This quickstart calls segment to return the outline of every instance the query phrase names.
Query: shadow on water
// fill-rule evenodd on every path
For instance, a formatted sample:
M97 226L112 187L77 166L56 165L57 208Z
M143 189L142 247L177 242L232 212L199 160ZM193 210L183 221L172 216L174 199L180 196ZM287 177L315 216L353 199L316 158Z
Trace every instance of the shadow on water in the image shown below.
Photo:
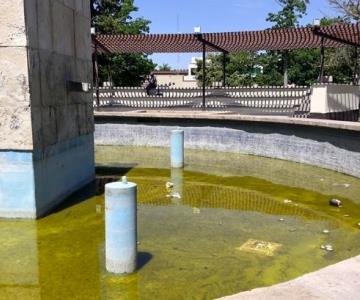
M57 213L61 211L69 208L89 199L94 196L103 194L105 189L105 184L121 180L121 176L124 176L134 168L135 168L137 164L123 164L119 165L113 164L116 166L111 166L101 165L96 167L96 179L79 190L72 194L61 203L49 212L40 217L43 218L48 216L54 213Z
M110 165L97 165L96 168L96 174L99 176L123 176L125 175L137 166L137 164L116 164L114 163Z
M149 263L153 257L153 255L147 252L138 252L137 257L137 271L139 271Z
M96 180L95 180L85 186L81 189L77 191L72 194L65 200L47 214L42 217L45 217L54 213L56 213L69 208L89 199L94 196L96 195L97 189Z

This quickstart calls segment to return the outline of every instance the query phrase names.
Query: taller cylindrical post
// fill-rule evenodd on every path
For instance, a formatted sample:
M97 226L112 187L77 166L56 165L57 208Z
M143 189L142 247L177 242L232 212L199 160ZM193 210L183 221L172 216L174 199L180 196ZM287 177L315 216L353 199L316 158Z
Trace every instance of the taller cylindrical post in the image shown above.
M105 231L106 241L106 268L108 272L119 274L133 273L136 269L137 257L137 205L136 201L137 195L137 186L135 183L127 182L125 177L122 182L114 182L105 185Z
M174 168L183 168L184 166L184 131L180 129L175 129L177 130L172 130L171 135L171 167Z

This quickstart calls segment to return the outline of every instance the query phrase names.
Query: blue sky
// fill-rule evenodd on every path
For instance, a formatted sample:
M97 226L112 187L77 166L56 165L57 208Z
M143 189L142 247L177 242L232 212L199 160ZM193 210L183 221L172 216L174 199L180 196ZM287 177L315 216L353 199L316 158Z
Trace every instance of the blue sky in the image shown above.
M134 16L141 16L152 21L150 28L152 33L186 33L193 32L194 26L201 26L203 32L219 32L228 31L259 30L271 27L271 24L265 21L268 13L278 11L280 7L275 0L152 0L135 0L135 4L140 9ZM310 0L310 4L308 8L308 14L299 22L303 25L310 23L316 18L337 16L338 14L334 9L330 7L327 0ZM190 58L198 54L153 54L152 59L158 64L168 63L174 68L187 68Z

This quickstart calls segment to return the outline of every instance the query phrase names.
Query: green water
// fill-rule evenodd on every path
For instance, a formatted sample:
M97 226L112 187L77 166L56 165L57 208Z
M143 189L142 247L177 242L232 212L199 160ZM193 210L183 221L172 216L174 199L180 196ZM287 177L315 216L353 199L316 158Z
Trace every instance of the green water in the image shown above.
M168 151L164 149L98 147L96 155L100 173L118 175L126 173L130 180L138 183L139 189L138 224L139 272L126 277L119 277L107 273L104 268L104 196L86 198L84 192L74 196L69 206L39 221L16 221L0 220L0 299L211 299L262 286L266 286L285 281L356 255L360 253L360 202L359 196L360 180L329 171L292 163L256 157L205 152L187 152L187 168L171 172L168 168ZM251 239L281 244L272 256L239 250L242 245ZM170 180L175 183L174 190L182 195L182 199L168 198L165 183ZM330 207L327 201L332 197L340 198L344 204L342 208ZM319 247L330 243L334 248L334 252L326 252ZM76 204L74 200L87 199ZM329 229L328 235L322 232Z

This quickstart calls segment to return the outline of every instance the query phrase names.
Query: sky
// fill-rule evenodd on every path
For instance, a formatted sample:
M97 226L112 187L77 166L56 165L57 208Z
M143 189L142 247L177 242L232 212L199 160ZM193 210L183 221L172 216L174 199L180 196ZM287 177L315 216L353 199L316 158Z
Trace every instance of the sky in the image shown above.
M151 1L147 0L135 0L135 5L139 8L138 12L134 13L132 17L143 17L151 21L150 30L151 33L192 33L195 26L201 26L202 32L220 32L229 31L260 30L272 27L271 23L265 22L269 12L276 12L280 10L280 7L275 0L155 0ZM299 21L302 26L311 23L317 18L338 16L338 12L333 9L328 3L328 0L310 0L307 15ZM176 69L183 69L187 67L192 57L196 57L200 54L155 54L150 57L159 65L166 63Z

